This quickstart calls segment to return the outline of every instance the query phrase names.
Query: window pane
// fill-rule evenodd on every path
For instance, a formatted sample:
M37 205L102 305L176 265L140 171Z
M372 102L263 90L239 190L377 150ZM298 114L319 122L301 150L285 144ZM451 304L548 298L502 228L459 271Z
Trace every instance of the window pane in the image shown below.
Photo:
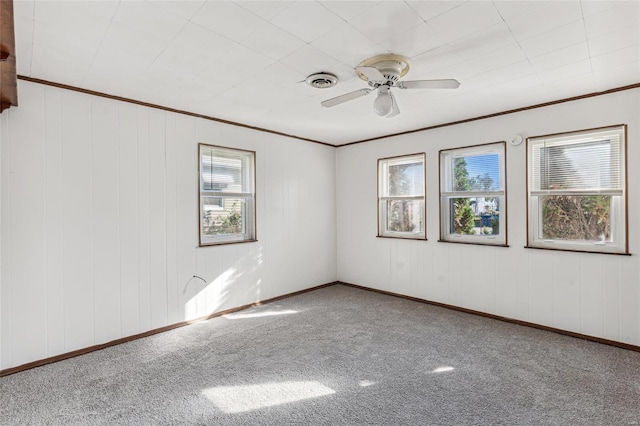
M489 153L485 154L465 156L453 158L453 191L497 191L502 189L500 177L500 156L496 153Z
M221 197L209 197L205 196L203 199L203 209L206 211L218 211L223 210L224 206L223 200L225 200Z
M466 235L496 236L500 234L500 197L464 197L462 198L452 198L449 203L450 225L449 234Z
M610 218L611 196L594 195L590 196L575 196L540 196L540 210L542 225L542 239L584 241L594 241L611 242L611 223Z
M423 233L423 228L422 218L424 217L424 200L387 200L386 212L387 222L386 227L388 231L399 232Z
M418 163L394 164L388 165L388 186L389 196L423 196L423 191L424 181L423 166L422 162L418 162Z
M243 220L246 216L246 200L238 198L222 198L222 208L219 207L219 201L220 197L202 197L202 206L203 204L202 218L203 236L214 236L236 234L241 234L245 233L245 225Z
M537 185L536 189L545 190L553 190L618 189L622 187L620 170L622 158L618 143L613 143L609 140L567 144L554 144L550 146L541 146L535 158L540 169L535 171L534 180Z
M200 245L206 245L255 240L255 214L254 181L255 153L251 151L240 150L210 145L199 144L200 166L199 170L200 178L199 182L201 227L200 232Z
M229 152L221 149L203 148L201 159L201 179L203 191L210 191L232 193L242 193L251 192L251 183L247 177L246 171L250 154Z

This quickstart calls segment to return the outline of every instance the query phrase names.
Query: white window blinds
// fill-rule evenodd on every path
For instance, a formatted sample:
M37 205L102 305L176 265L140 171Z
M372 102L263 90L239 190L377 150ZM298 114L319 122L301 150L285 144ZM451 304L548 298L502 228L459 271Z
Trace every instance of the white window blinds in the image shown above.
M624 157L622 128L618 128L602 131L597 131L569 136L535 138L531 140L530 150L531 160L531 195L557 195L588 192L589 193L607 195L622 195L624 188Z
M252 179L249 178L250 172L250 162L252 159L251 153L228 150L220 148L203 146L201 149L201 190L206 191L230 193L248 193L252 192Z

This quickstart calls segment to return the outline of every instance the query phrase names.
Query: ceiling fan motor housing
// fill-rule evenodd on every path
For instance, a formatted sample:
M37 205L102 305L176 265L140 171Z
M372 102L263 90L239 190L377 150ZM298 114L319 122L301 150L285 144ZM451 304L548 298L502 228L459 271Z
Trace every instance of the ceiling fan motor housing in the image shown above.
M376 69L383 75L386 80L385 85L393 86L398 82L400 78L407 74L410 68L410 63L409 59L401 55L393 54L385 54L383 55L378 55L361 62L358 66L361 67L371 67ZM376 82L371 82L366 75L358 72L358 76L363 80L367 81L371 86L376 87Z
M402 69L402 64L397 61L389 60L391 61L383 61L379 63L374 66L384 76L388 83L395 84L399 79Z

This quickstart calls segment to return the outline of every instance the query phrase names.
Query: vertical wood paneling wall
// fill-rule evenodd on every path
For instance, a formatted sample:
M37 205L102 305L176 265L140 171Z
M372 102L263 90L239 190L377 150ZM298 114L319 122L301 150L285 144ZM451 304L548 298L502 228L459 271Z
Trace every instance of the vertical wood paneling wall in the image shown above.
M464 124L338 148L337 157L337 196L338 280L407 295L629 344L640 345L640 169L640 90L636 89ZM518 146L507 145L508 248L437 242L439 225L438 194L438 151L442 149L506 140L515 133L525 137L591 128L617 124L628 124L628 143L629 240L632 256L623 256L526 249L526 175L525 142ZM376 238L376 159L426 151L427 192L427 242Z
M21 105L0 115L0 219L1 223L0 324L0 370L231 308L336 280L335 191L335 152L333 148L228 125L21 81L19 85ZM257 151L257 243L198 248L197 144L201 142ZM193 274L205 278L208 284L193 278Z

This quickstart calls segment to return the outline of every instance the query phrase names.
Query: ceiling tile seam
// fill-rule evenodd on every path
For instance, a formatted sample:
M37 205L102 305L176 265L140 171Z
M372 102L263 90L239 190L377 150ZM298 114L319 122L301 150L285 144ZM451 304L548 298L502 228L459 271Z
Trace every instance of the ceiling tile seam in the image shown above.
M184 21L181 29L175 35L172 40L168 41L163 48L153 60L149 64L146 68L145 72L149 71L149 70L163 54L167 49L168 47L172 45L179 35L184 31L188 24L189 24L190 20L181 17L174 13L171 13ZM152 7L155 7L164 11L164 9L155 4L151 2L147 1ZM115 12L114 15L115 17Z
M562 50L571 48L575 48L583 44L587 45L586 41L581 41L576 43L575 43L561 48L556 50L532 57L531 58L527 57L528 59L535 60L544 56L549 55L553 53L556 53ZM568 63L564 63L560 65L554 66L551 68L545 68L544 71L549 71L569 64L577 62L578 61L573 61ZM587 59L591 59L590 55ZM582 60L585 58L581 59Z
M312 43L307 41L303 40L294 34L272 22L277 18L294 5L295 1L291 2L289 5L274 15L271 19L267 19L242 6L242 1L233 1L233 3L247 12L253 15L259 19L285 33L295 38L305 44L309 45ZM242 46L250 48L242 43L257 32L257 30L250 33L242 40L237 44L242 44ZM333 12L325 7L329 12L333 13ZM317 3L320 5L324 7L321 3ZM341 19L343 18L337 17ZM254 49L250 49L254 51ZM304 46L300 47L303 48Z
M348 23L348 21L341 16L337 15L334 11L329 8L321 1L314 0L318 5L322 7L329 12L334 15L341 20L346 23ZM321 37L327 34L328 32L320 36ZM291 6L292 5L288 6L291 7Z
M293 6L295 2L293 2L285 8L280 11L270 19L267 19L242 6L242 2L233 2L240 8L256 17L267 24L302 42L303 45L283 57L278 59L274 58L274 62L260 71L263 71L270 66L277 63L288 68L291 68L281 61L285 58L303 49L308 46L323 52L312 45L312 43L330 32L331 29L314 40L310 42L305 41L294 34L279 26L273 23L275 19ZM199 24L196 24L202 27L241 46L256 53L263 54L243 43L257 32L257 29L246 35L241 41L237 42L219 33L209 29ZM224 91L215 97L218 97L247 81L245 80L232 85L229 89ZM347 22L342 18L329 9L321 3L315 2L321 6L341 20ZM339 63L343 63L343 62L334 57L330 56L332 59L336 59ZM258 74L255 72L251 72L251 73L254 77Z
M530 58L525 53L520 42L513 32L511 27L500 11L495 5L495 1L492 1L492 3L496 9L497 12L501 18L503 22L508 29L513 39L524 55L539 83L541 83L541 80L539 74L536 69L531 62Z
M351 21L360 15L355 16L348 20L337 14L322 2L316 1L317 5L318 4L341 20L351 28L374 45L382 52L393 53L379 42L374 41L366 34L352 24ZM329 34L333 30L329 30L312 41L307 43L308 45L317 49L324 53L328 56L336 60L340 63L354 69L355 71L355 65L347 63L340 59L314 46L313 43ZM409 6L405 0L402 2L408 7L426 24L428 23L413 9ZM411 27L400 33L394 33L389 39L412 29L421 24L414 25L416 26ZM381 3L379 2L361 12L361 14L372 9ZM389 40L386 39L382 41Z
M197 26L208 32L214 34L219 37L223 38L233 44L238 45L255 53L262 54L262 53L244 44L245 41L255 34L259 30L255 29L249 33L241 40L237 41L223 34L192 20L205 6L207 2L203 2L199 9L189 18L183 27L169 44L169 47L185 29L189 23ZM296 37L294 35L271 23L271 21L266 19L247 8L241 6L241 2L235 2L231 2L244 11L254 16L268 25L272 25L277 28L293 37ZM230 88L216 95L211 99L218 97L248 80L244 80L228 87ZM166 47L154 60L149 66L147 70L153 65L166 49ZM290 5L277 14L275 15L277 16L292 5ZM216 57L215 61L220 62L220 57ZM258 75L254 72L249 73L253 76ZM274 63L280 61L273 58L269 59L274 59ZM267 68L266 66L261 71ZM231 52L234 49L230 49Z
M516 65L526 63L531 63L527 60L521 60L521 61L510 63L496 68L492 68L477 74L470 76L469 79L481 77L488 75L496 71L508 68ZM482 90L507 83L506 81L502 81L491 84L484 85L484 87L471 90L471 92L476 91ZM523 78L528 77L533 75L538 76L538 74L535 69L536 68L531 67L532 71L531 73L522 75L516 78Z
M344 65L354 70L355 73L355 65L347 63L335 56L331 53L325 51L313 45L316 41L330 33L328 32L322 35L312 42L308 43L309 46L321 52L331 58L335 60L339 63ZM344 22L349 25L349 26L377 47L381 51L379 52L392 53L389 50L378 43L374 41L366 35L361 32L347 21Z
M35 50L35 38L36 16L36 3L34 0L32 15L32 19L33 27L32 25L31 44L31 53L29 59L29 63L28 70L30 76L32 72L33 57ZM14 17L14 21L15 23L15 19Z
M146 0L158 7L169 13L170 13L180 18L185 19L190 22L192 22L191 19L195 16L202 10L206 3L207 2L203 1L199 8L193 12L189 18L186 18L182 16L167 8L162 7L162 1L159 2L150 0Z
M501 24L498 23L485 28L486 29L479 30L460 38L446 43L442 45L428 50L416 56L436 50L444 47L448 47L450 48L458 44L463 40L467 38L475 36L484 31L488 28L493 28L493 27ZM507 46L503 46L478 54L473 54L465 56L464 58L450 64L452 66L461 64L496 52L500 50L505 48ZM508 28L513 40L518 46L523 53L526 58L526 55L519 42L513 34L507 22L503 20L502 22Z
M460 2L460 4L449 9L447 9L442 12L430 17L430 19L424 21L428 23L428 20L433 20L434 19L452 11L463 6L464 6L465 2L463 1L464 2ZM422 16L416 11L416 14L422 18ZM406 0L404 0L405 2L407 4ZM411 9L415 11L415 9ZM410 5L407 6L411 7Z
M415 13L417 17L421 19L424 24L435 34L436 32L425 18L422 17L407 1L408 0L403 0L403 3ZM433 47L415 54L411 57L416 57L433 51L444 46L448 46L452 43L444 43L438 46ZM410 27L399 33L394 33L389 39L383 40L383 42L405 33L421 25L422 24L417 24L417 25ZM431 20L447 12L449 12L463 5L461 4L432 17L428 20ZM395 53L385 48L379 43L375 43L379 46L384 50L390 53Z
M189 24L197 26L203 30L224 39L229 41L230 43L239 45L242 43L237 42L230 38L198 23L188 19L184 27L177 33L175 37L167 46L167 48L163 49L158 56L147 68L148 71L163 53L164 53L168 47L172 46L175 41L182 33L186 29ZM211 99L215 98L231 90L239 85L243 83L248 80L242 80L237 83L232 85L227 89L215 95L213 95ZM204 74L205 68L202 71L194 75L197 77L208 75ZM216 58L211 58L214 62L224 63L220 61L220 55ZM255 51L246 46L243 45L241 46L250 50ZM225 54L229 52L226 50ZM250 73L254 76L256 74ZM202 9L205 3L203 3Z
M320 35L313 40L308 42L300 38L294 34L281 27L271 22L277 18L277 17L293 6L293 3L284 9L270 20L269 23L275 26L275 27L288 34L304 43L306 46L302 46L289 54L282 58L278 59L277 63L278 62L287 67L287 65L279 61L303 49L307 46L318 50L331 58L336 60L339 63L344 64L344 62L313 45L313 43L330 33L333 29L327 31L327 32ZM332 10L328 8L322 3L314 0L316 3L345 23L350 25L353 29L357 31L364 36L361 32L354 27L349 22L333 12Z
M80 83L83 86L87 77L93 68L96 59L100 51L111 26L114 22L113 19L115 16L119 7L120 7L121 1L119 1L118 6L114 9L113 13L109 19L109 24L106 28L100 40L87 69ZM34 11L35 9L35 2L34 0Z
M545 52L541 54L538 54L534 56L530 56L525 53L525 56L528 58L535 59L542 56L557 52L563 49L570 48L568 47L573 47L586 42L588 45L588 39L585 35L585 37L584 41L580 41L564 46ZM574 21L573 23L567 24L568 25L566 26L575 24L578 21ZM561 28L563 27L559 27L557 28ZM522 40L525 41L527 40Z
M293 2L283 9L278 12L270 19L266 19L255 13L253 11L242 6L243 2L244 1L238 1L234 0L233 3L240 7L247 12L250 13L266 22L271 23L271 21L275 19L291 7L293 6L294 2Z
M413 11L418 18L424 23L430 28L426 19L425 19L405 0L403 0L403 2L407 7ZM401 34L422 24L418 24L414 26L413 26L398 34Z
M585 39L587 47L587 52L589 60L589 67L591 74L592 76L594 72L594 71L593 67L590 40L588 36L585 19L583 5L581 0L580 2L580 10L582 18L582 25L585 36Z

